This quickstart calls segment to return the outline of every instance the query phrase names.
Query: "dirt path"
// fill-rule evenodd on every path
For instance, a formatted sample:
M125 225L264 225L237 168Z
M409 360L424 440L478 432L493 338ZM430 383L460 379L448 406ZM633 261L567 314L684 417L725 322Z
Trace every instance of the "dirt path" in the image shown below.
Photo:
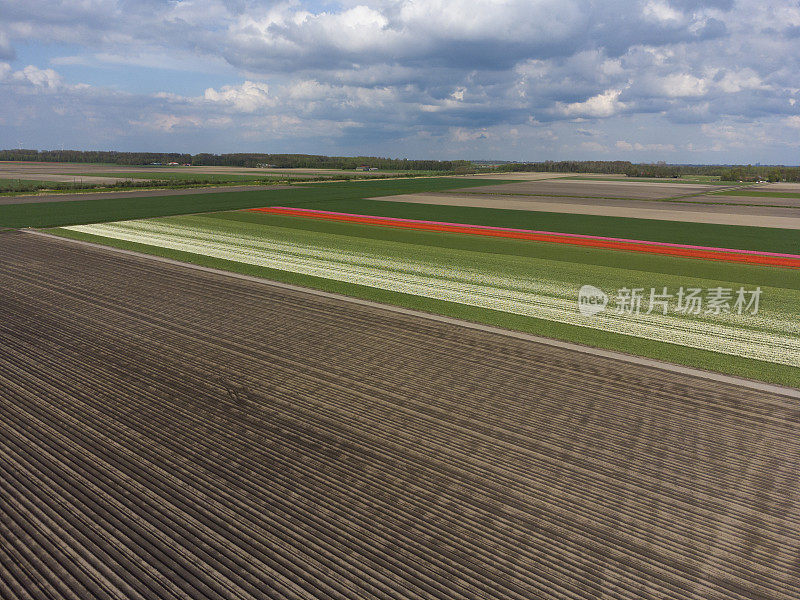
M406 315L17 232L0 234L0 345L0 596L14 597L115 598L325 597L330 598L662 598L794 599L800 592L796 561L800 545L800 505L795 484L800 445L797 401L783 396L597 357Z

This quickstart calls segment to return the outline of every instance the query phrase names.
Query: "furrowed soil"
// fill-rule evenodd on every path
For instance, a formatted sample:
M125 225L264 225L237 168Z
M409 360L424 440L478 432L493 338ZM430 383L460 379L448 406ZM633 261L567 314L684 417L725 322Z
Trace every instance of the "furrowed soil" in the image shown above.
M800 416L794 399L363 306L18 232L0 233L0 345L0 598L511 598L794 599L800 595L800 496L796 485L800 455Z

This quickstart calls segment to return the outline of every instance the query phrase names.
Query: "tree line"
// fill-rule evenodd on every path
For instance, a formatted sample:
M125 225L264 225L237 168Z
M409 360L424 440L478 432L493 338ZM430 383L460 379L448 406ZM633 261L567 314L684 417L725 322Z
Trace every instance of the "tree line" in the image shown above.
M718 177L726 181L777 181L800 182L800 167L751 165L674 165L663 163L632 163L628 161L551 161L518 163L512 162L489 167L466 160L416 160L363 156L350 157L298 154L233 153L229 154L202 153L198 154L135 152L56 150L44 151L24 150L0 150L0 161L26 161L147 165L154 163L166 164L171 162L196 166L258 167L267 165L280 168L311 168L352 170L360 166L367 166L389 171L427 171L453 173L491 172L534 172L625 174L631 177L660 178L677 178L689 175L698 175Z
M225 154L202 153L198 154L134 152L56 150L45 151L29 150L0 150L0 161L29 161L114 164L123 165L149 165L155 163L166 164L172 162L197 166L255 167L268 165L280 168L312 168L352 170L360 166L370 166L381 170L404 171L436 171L453 172L469 170L474 167L470 161L461 160L449 161L396 159L381 157L360 156L352 157L336 157L320 155L243 153Z
M509 163L500 165L494 168L502 172L544 172L622 174L632 177L653 178L677 178L694 175L716 177L724 181L741 181L800 182L800 167L792 166L736 165L675 165L663 163L645 163L635 164L628 161L545 161L526 163Z

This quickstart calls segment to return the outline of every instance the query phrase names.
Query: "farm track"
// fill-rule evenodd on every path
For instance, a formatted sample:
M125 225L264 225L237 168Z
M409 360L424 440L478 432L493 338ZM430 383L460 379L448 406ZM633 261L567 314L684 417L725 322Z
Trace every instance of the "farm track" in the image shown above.
M796 598L800 592L800 499L796 485L800 452L800 412L790 398L581 354L450 325L10 231L0 237L0 346L0 598L487 598Z

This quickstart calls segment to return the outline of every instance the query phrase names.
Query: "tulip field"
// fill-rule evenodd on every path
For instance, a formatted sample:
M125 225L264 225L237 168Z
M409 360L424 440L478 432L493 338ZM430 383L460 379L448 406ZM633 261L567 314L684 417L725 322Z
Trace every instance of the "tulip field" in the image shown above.
M437 231L398 231L373 224L319 221L255 210L72 226L57 230L63 235L108 243L309 286L490 323L539 334L785 383L794 382L800 367L800 292L794 268L720 262L676 256L651 256L605 248L569 248L534 240L464 239L470 236ZM604 311L587 316L579 311L578 289L589 284L605 292L610 302ZM724 301L680 311L678 295L687 296L690 290L723 290ZM790 254L748 251L741 257L789 261L800 259ZM630 301L621 290L639 290L637 302ZM663 299L652 305L650 293ZM751 300L758 289L758 306Z

